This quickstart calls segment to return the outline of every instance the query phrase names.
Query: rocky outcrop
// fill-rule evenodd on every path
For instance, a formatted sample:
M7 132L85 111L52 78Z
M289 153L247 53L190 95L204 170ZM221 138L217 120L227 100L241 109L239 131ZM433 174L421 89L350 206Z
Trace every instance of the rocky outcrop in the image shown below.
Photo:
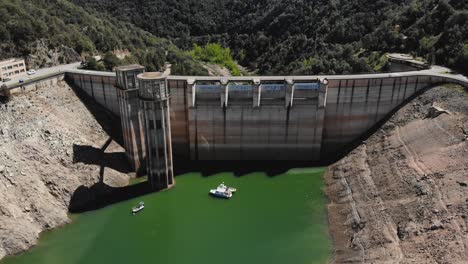
M125 186L128 182L128 175L117 167L100 163L102 156L92 159L94 153L106 153L113 159L123 157L123 160L115 160L120 164L125 164L123 149L109 137L102 125L89 110L96 106L85 106L65 82L60 81L52 86L22 95L14 96L10 102L0 105L0 258L9 254L14 254L27 249L36 243L40 233L44 230L54 228L69 222L68 212L71 198L78 189L100 185L105 187L93 189L104 192L112 187ZM92 196L80 197L83 203ZM101 118L104 122L109 119Z
M60 45L59 47L50 47L47 39L39 39L31 44L30 54L25 59L26 64L29 69L35 69L43 67L49 67L80 61L81 59L80 55L73 49L64 45Z
M203 68L204 68L208 71L208 75L213 76L232 76L231 72L227 68L216 64L206 63L202 63Z
M466 185L468 177L468 142L464 131L468 131L468 93L457 87L435 87L400 109L382 128L341 160L330 166L325 178L327 183L326 191L331 200L328 209L331 236L335 246L334 263L468 263L468 189Z

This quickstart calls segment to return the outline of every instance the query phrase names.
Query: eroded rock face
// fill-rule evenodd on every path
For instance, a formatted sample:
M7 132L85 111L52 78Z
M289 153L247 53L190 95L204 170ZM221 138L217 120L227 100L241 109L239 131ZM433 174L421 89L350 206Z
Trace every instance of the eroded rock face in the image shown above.
M326 176L327 192L330 198L329 211L330 232L335 246L334 263L468 263L468 222L466 216L468 212L468 188L462 185L468 180L468 143L465 139L466 124L468 124L468 93L458 88L435 87L401 109L376 133L344 158L331 166Z
M62 225L70 221L67 215L71 200L79 188L97 186L105 186L96 190L103 191L112 187L125 186L128 182L128 175L108 167L102 167L98 159L85 159L76 157L89 157L93 153L99 152L109 137L100 124L65 82L61 81L56 84L25 95L14 96L10 102L0 105L0 258L9 254L14 254L27 249L36 243L41 231ZM114 155L125 151L113 140L104 152ZM79 197L84 204L91 196Z
M49 47L48 41L45 39L40 39L35 41L32 45L30 53L25 60L26 64L29 69L36 69L42 67L48 67L80 61L81 59L80 55L73 49L64 45L57 47L53 48Z

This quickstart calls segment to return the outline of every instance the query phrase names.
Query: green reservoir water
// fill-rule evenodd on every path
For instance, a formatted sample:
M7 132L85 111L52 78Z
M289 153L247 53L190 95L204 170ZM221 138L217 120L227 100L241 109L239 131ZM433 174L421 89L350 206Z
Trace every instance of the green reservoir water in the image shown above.
M238 178L230 173L220 173L206 178L195 172L176 177L177 184L173 189L151 194L109 206L102 209L72 216L73 223L41 235L39 245L19 256L9 257L0 262L4 264L35 263L59 264L146 263L161 263L176 264L199 263L207 264L254 263L284 264L288 263L301 264L326 263L331 251L331 246L327 232L325 209L326 199L323 193L322 169L293 169L285 173L271 178L263 173L252 173ZM227 186L236 186L238 190L230 200L217 199L208 195L209 190L224 181ZM130 213L130 208L140 201L145 201L145 209L134 217Z

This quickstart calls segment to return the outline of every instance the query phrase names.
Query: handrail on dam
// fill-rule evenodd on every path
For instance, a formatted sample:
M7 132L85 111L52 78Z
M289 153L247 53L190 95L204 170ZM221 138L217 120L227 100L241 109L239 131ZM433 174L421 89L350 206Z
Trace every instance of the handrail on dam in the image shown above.
M332 75L313 75L269 76L192 76L172 75L168 75L167 80L184 80L190 82L212 81L225 82L250 82L281 81L293 80L298 81L323 79L334 80L359 79L389 78L402 77L431 76L445 78L456 83L464 86L468 86L468 79L467 77L437 72L430 69L428 70L412 71L392 73L382 73L360 74ZM72 69L70 70L66 70L65 73L73 73L87 75L115 77L116 76L115 72L107 72L76 69Z
M357 79L382 78L388 77L389 78L397 77L426 76L442 77L449 81L459 84L466 87L468 86L468 79L465 77L457 76L449 74L435 72L430 70L411 71L394 73L355 74L339 75L324 75L302 76L233 76L229 77L219 76L187 76L169 75L167 79L174 80L185 80L194 82L205 81L234 82L252 82L281 81L292 80L297 81L319 79L330 79L334 80ZM115 72L108 72L77 69L69 69L63 71L55 72L39 76L32 79L28 79L21 83L16 83L7 85L7 88L11 90L23 86L31 84L69 73L97 76L115 77L116 76Z

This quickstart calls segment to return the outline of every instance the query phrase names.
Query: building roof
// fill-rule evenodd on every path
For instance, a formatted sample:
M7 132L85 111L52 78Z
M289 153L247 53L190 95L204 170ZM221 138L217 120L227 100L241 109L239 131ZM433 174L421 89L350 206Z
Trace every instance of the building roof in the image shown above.
M5 59L0 61L0 64L7 63L18 62L16 61L20 62L18 61L24 61L24 59L20 58L8 58L10 59Z
M159 79L167 77L168 76L161 72L146 72L144 73L138 74L137 78L140 79L148 80L155 79Z

